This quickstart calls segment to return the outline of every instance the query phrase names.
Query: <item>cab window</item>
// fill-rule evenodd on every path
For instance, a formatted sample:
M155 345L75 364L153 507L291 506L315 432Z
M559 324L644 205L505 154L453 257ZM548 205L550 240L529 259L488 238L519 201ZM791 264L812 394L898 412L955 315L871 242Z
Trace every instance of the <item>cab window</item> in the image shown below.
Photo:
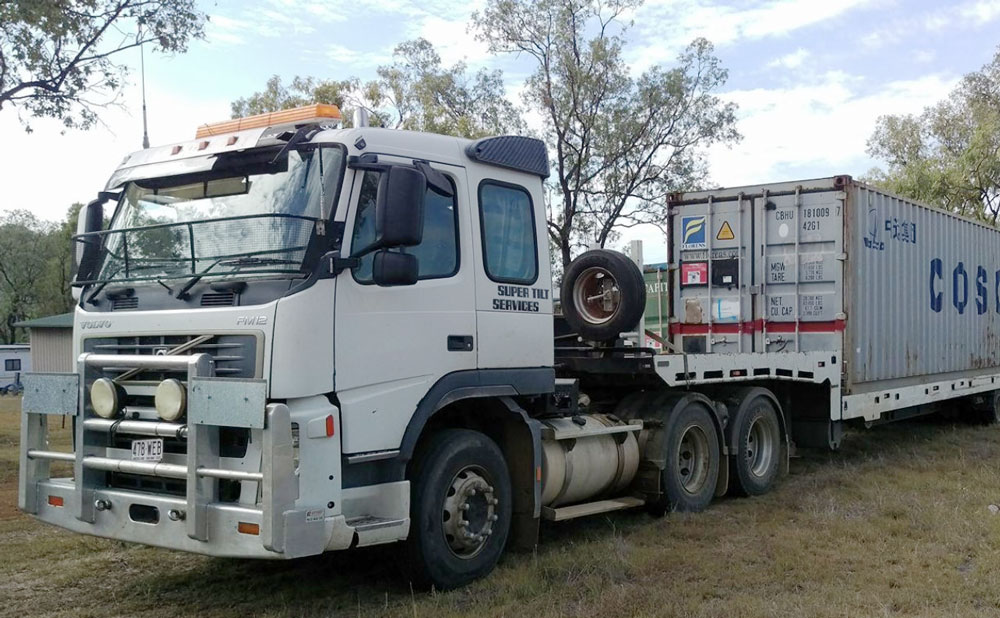
M418 280L449 277L457 273L459 264L458 222L455 198L441 196L428 188L425 194L424 209L424 221L422 241L418 246L402 248L403 252L415 255L418 261ZM352 240L352 248L364 247L375 240L375 206L380 172L366 171L363 176ZM360 266L354 269L353 273L356 280L361 283L372 283L373 253L363 257ZM452 194L456 194L454 183L449 179L452 185Z
M527 190L522 187L496 181L484 181L479 188L479 202L485 270L490 279L499 282L531 284L537 280L538 266L536 235L531 198Z

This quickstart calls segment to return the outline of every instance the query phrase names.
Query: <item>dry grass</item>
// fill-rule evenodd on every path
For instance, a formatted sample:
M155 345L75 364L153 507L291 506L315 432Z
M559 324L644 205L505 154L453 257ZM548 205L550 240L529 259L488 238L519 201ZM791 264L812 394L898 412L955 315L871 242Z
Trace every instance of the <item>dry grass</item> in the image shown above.
M510 554L490 578L447 594L413 594L395 566L399 554L391 547L334 554L289 563L213 559L76 535L40 524L16 511L17 400L0 398L0 615L129 616L294 616L307 615L398 616L610 616L1000 616L1000 515L993 515L987 506L1000 502L1000 429L965 426L930 420L886 426L850 436L838 454L811 453L797 460L777 491L763 498L721 500L705 513L653 520L640 513L621 513L542 528L545 538L535 554Z

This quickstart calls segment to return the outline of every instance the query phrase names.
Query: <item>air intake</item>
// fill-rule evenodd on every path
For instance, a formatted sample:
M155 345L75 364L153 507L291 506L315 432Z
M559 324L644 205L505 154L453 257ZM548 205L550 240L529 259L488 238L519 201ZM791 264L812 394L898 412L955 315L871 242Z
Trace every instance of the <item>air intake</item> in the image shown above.
M112 299L112 311L137 309L138 305L138 297L133 296L131 297L121 297Z
M201 295L201 306L231 306L235 305L236 295L234 292L225 292L219 293L209 292Z

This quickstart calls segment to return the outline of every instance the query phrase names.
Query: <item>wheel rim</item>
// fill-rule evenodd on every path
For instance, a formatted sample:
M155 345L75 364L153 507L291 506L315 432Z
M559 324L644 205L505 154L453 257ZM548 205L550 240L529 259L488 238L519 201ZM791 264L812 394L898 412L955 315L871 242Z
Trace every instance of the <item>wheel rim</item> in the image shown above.
M775 442L774 429L769 419L759 415L752 421L748 432L746 452L747 468L754 476L763 477L769 470L774 457Z
M691 494L698 494L708 478L711 457L707 435L700 426L692 425L686 429L682 435L678 452L677 471L681 484L685 491Z
M618 312L622 304L621 291L617 281L610 271L601 267L591 267L582 272L574 285L574 304L583 319L591 324L603 324L611 320Z
M460 558L469 559L480 553L492 534L494 524L498 519L498 509L499 501L495 495L494 487L488 482L485 471L480 466L466 466L456 474L447 490L441 515L444 533L447 544L452 553Z

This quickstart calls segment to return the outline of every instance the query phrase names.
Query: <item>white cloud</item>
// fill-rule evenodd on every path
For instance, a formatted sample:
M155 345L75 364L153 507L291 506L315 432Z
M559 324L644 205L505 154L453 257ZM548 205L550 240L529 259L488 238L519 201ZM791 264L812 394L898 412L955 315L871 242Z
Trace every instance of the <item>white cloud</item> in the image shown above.
M650 0L636 12L635 23L643 41L631 51L632 61L639 71L659 62L673 59L688 42L697 37L704 37L718 45L729 45L741 40L750 40L785 36L800 29L832 19L856 9L875 4L878 0L827 0L823 2L812 0L760 0L735 6L722 4L716 0Z
M799 68L811 55L809 51L803 48L799 48L795 51L775 59L767 64L768 68L781 68L792 69Z
M483 65L493 57L489 52L486 44L477 40L474 33L469 30L469 14L459 17L444 17L433 15L425 16L414 31L414 36L419 36L431 42L441 57L443 64L450 65L463 60L474 68Z
M863 45L870 49L880 49L899 42L915 33L937 34L952 29L981 29L1000 18L1000 0L971 0L965 2L949 4L943 3L941 7L929 12L916 15L911 15L893 20L887 25L873 30L861 39Z
M732 91L722 96L740 104L739 128L744 136L743 142L732 148L714 147L709 151L713 182L728 186L790 180L789 175L811 170L810 174L829 175L848 173L856 175L866 172L873 163L865 154L867 140L879 115L917 112L944 97L956 84L958 79L937 75L930 75L910 80L889 82L872 91L862 93L863 79L840 72L829 72L815 81L785 88Z
M1000 0L981 0L969 3L960 7L959 13L964 19L972 21L978 24L984 24L1000 18Z

